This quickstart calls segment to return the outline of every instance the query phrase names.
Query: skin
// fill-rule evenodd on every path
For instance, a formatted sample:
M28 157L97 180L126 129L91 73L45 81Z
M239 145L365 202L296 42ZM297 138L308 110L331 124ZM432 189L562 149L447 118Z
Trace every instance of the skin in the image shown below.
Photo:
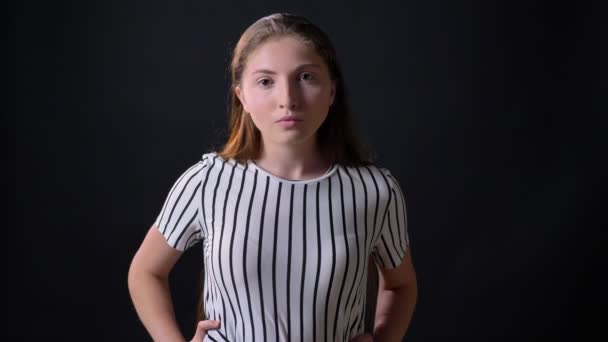
M326 118L329 108L334 101L336 84L331 79L326 64L311 46L296 38L287 36L273 39L258 47L248 58L240 84L235 88L235 92L256 126L262 133L262 153L256 164L279 177L300 180L315 178L323 174L332 163L321 158L315 137L316 131ZM129 290L136 310L143 324L155 341L185 341L176 321L168 283L169 274L183 253L169 246L156 227L152 226L134 257L128 275ZM363 335L356 337L350 341L401 341L410 323L417 297L416 277L409 248L400 265L392 270L378 267L379 284L373 336ZM207 320L199 322L191 341L201 342L209 329L219 329L221 322ZM283 127L277 121L287 115L303 120L292 127Z

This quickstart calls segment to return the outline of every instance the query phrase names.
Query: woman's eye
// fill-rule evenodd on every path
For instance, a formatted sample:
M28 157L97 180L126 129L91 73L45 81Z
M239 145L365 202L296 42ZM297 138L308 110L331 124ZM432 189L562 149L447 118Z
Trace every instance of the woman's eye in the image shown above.
M306 81L313 80L314 78L312 74L310 73L302 73L300 76L301 79Z
M258 81L258 84L264 87L266 87L270 85L271 83L272 82L268 79L262 79Z

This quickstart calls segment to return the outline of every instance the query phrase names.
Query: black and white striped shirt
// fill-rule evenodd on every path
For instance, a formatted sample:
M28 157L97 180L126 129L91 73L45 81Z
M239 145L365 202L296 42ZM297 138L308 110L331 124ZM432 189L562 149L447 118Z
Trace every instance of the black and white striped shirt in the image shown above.
M202 155L202 160L185 171L173 185L157 218L155 224L171 246L182 251L202 241L205 273L203 297L206 318L221 320L221 329L209 331L204 341L347 341L363 332L368 256L383 268L394 268L400 263L409 245L405 201L399 184L387 169L374 166L346 167L335 164L322 177L306 180L286 180L269 173L251 161L241 164L231 159L226 161L213 152Z

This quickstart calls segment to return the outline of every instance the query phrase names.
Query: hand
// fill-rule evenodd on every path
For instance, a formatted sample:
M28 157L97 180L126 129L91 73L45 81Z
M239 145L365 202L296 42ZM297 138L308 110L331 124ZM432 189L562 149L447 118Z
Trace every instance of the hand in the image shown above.
M208 330L218 329L220 326L220 321L214 320L204 320L198 322L196 330L194 337L189 341L192 342L202 342Z
M371 335L367 334L362 334L364 335L359 335L350 340L350 342L373 342L373 339Z

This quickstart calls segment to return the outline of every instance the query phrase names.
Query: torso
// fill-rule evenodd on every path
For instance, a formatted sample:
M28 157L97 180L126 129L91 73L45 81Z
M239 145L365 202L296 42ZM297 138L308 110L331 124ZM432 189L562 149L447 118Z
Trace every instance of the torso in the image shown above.
M196 173L200 198L200 205L190 222L198 219L199 235L190 235L187 242L175 241L187 248L198 239L202 240L205 272L204 299L205 316L209 319L216 319L222 322L220 330L209 332L205 341L346 341L363 332L367 270L367 261L378 241L391 194L390 180L384 170L375 166L349 167L334 165L321 177L299 181L286 180L273 175L251 162L244 165L231 160L226 162L214 153L204 155ZM187 234L180 234L185 241Z

